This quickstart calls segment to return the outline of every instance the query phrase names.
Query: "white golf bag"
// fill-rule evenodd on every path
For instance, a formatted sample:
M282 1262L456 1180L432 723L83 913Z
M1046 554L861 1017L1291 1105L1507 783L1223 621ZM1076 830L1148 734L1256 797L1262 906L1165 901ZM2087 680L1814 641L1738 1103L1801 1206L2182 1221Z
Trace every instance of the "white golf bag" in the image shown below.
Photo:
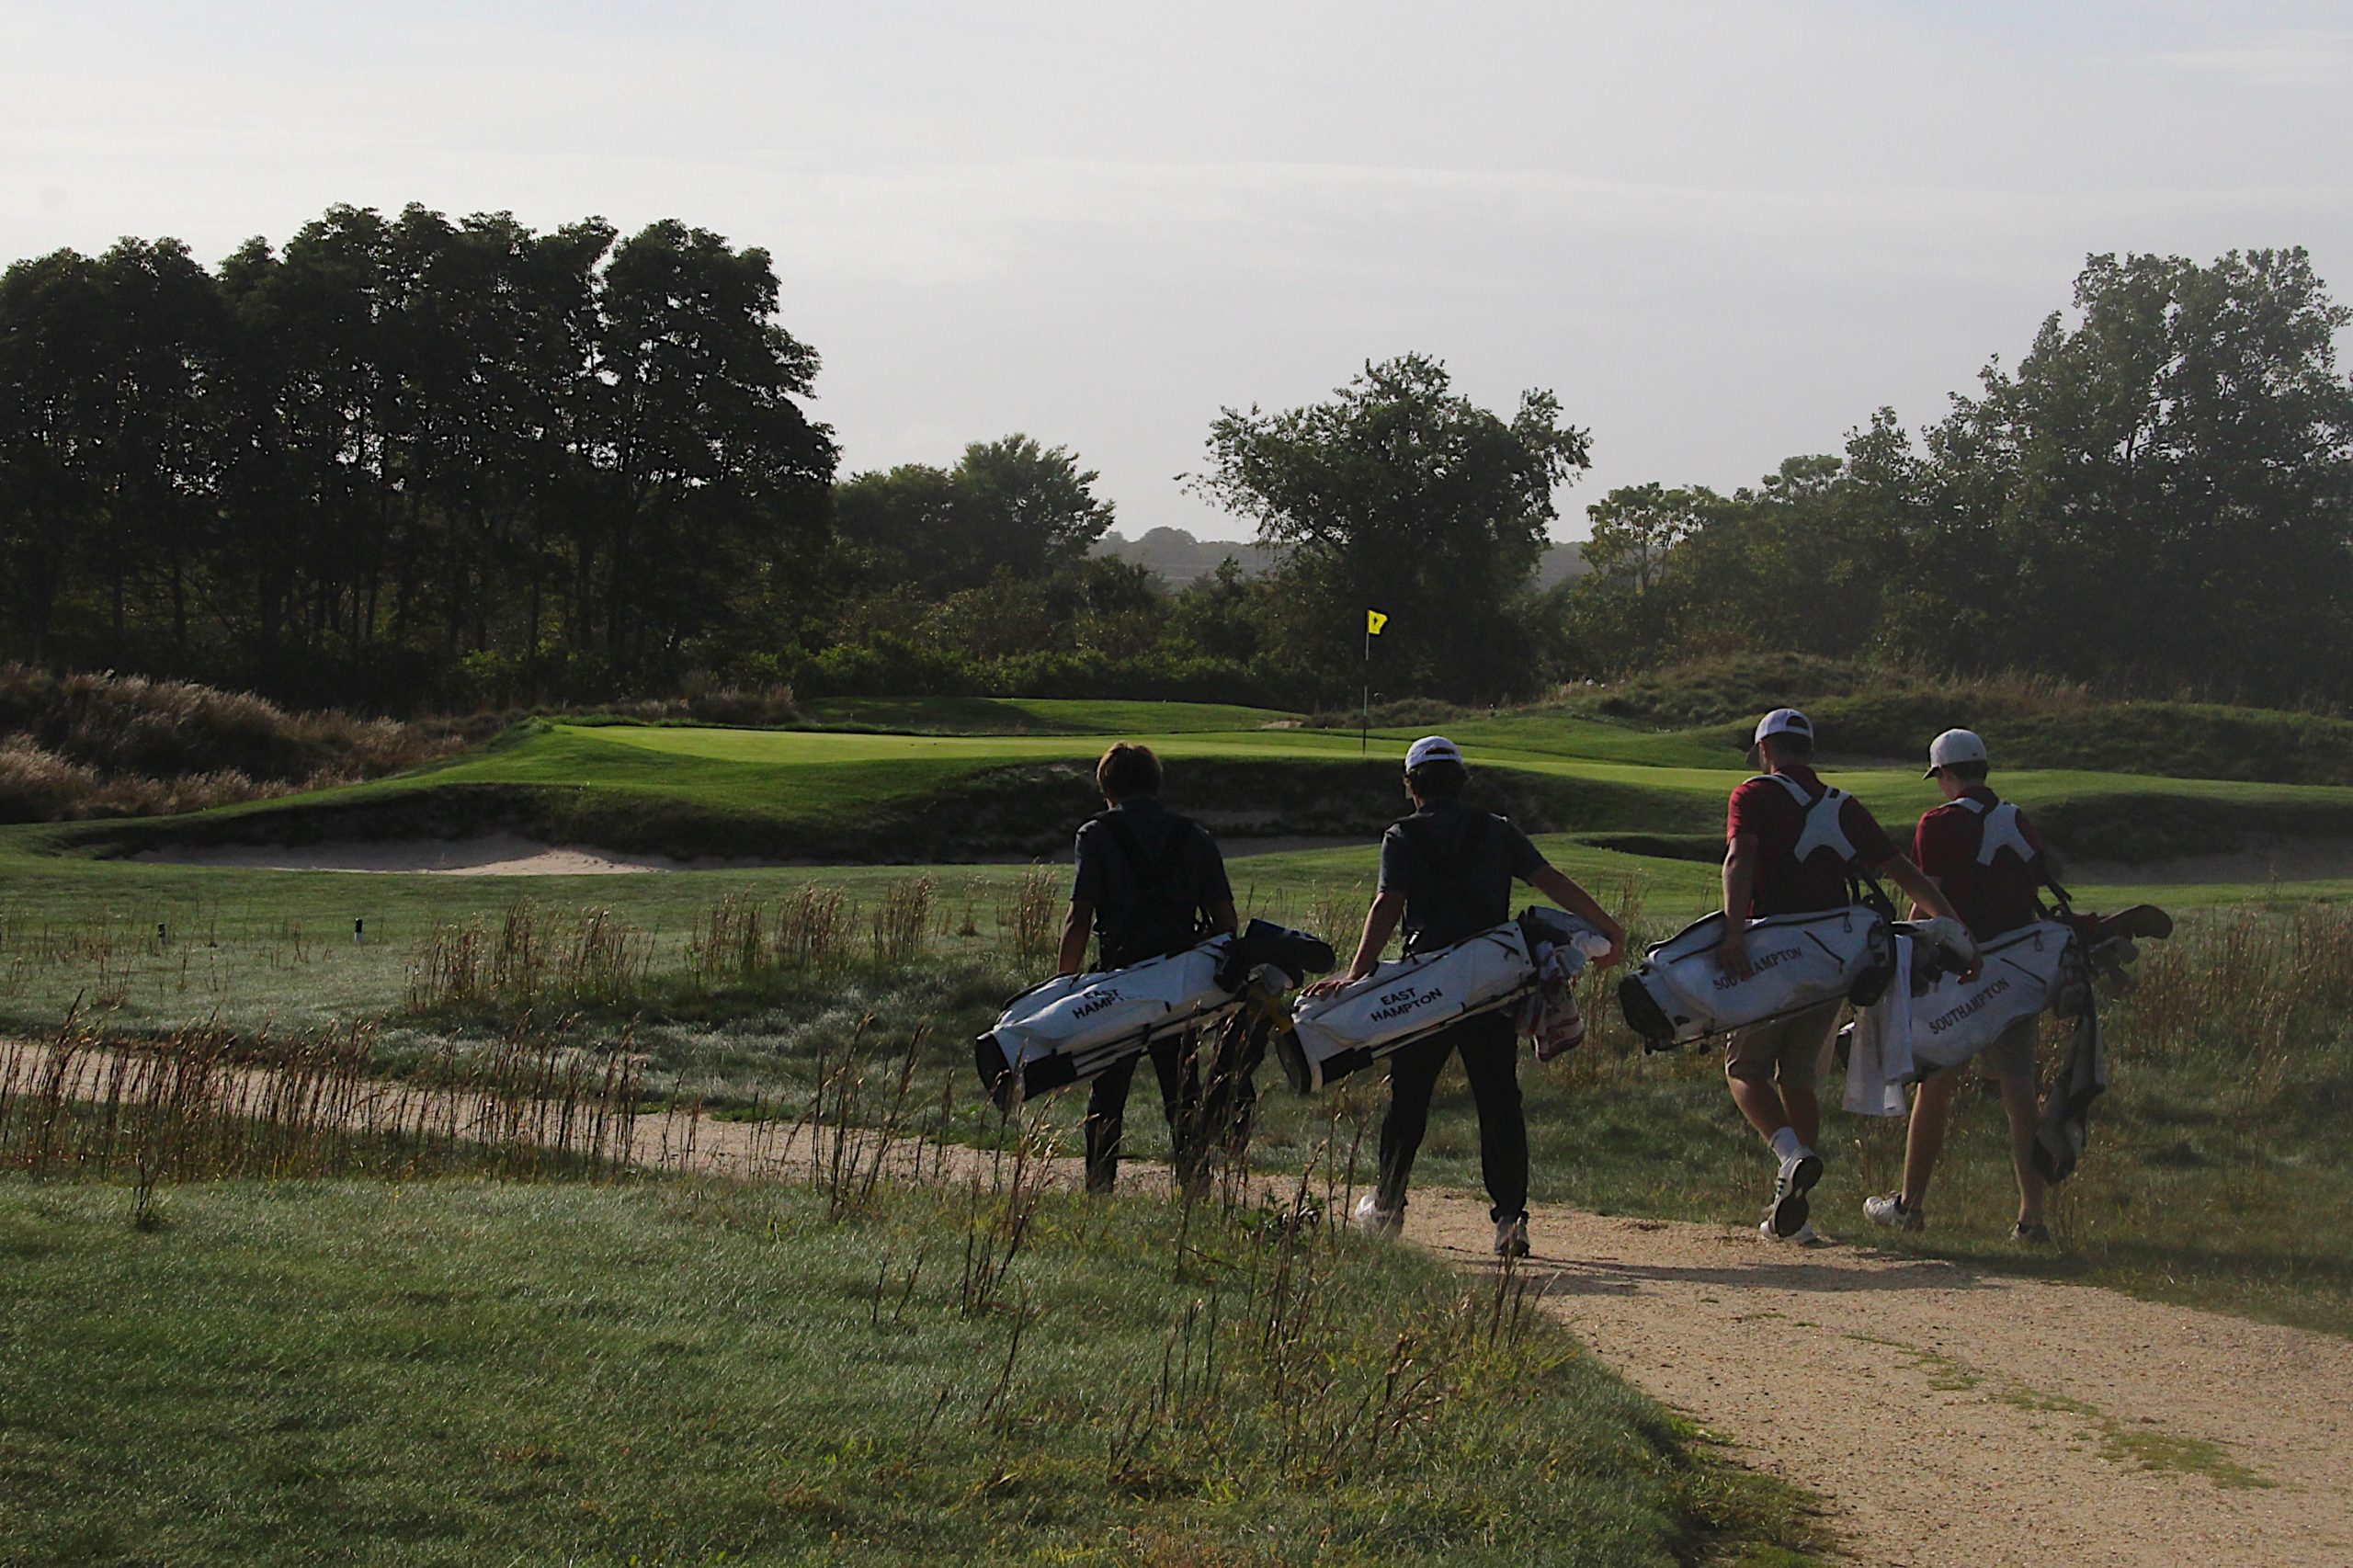
M1649 1051L1660 1051L1789 1015L1825 1001L1846 999L1865 1006L1877 1000L1893 978L1895 949L1891 923L1878 911L1859 903L1835 910L1773 916L1748 922L1750 974L1744 978L1724 968L1718 958L1726 918L1718 911L1651 949L1644 960L1618 988L1621 1012Z
M1370 975L1341 991L1304 1002L1296 1010L1287 1041L1278 1039L1279 1052L1296 1090L1310 1093L1466 1017L1516 1006L1537 985L1537 969L1520 923L1513 920L1430 953L1380 964Z
M1920 1074L1957 1065L1977 1055L2019 1020L2033 1018L2052 1006L2060 990L2075 934L2058 921L2043 920L1987 940L1979 949L1984 967L1974 982L1949 972L1923 992L1909 997L1911 1053Z
M1123 1058L1140 1053L1159 1039L1215 1024L1244 1004L1244 997L1220 978L1234 939L1221 935L1184 951L1109 971L1056 976L1012 998L993 1028L975 1040L976 1067L993 1099L1006 1110L1034 1096L1095 1076Z
M1238 937L1216 936L1183 951L1111 971L1053 977L1011 998L994 1027L974 1040L975 1065L983 1086L998 1108L1009 1111L1024 1099L1094 1077L1127 1057L1142 1053L1160 1040L1213 1027L1245 1006L1276 1010L1282 995L1311 974L1327 971L1336 960L1329 944L1310 934L1254 918Z

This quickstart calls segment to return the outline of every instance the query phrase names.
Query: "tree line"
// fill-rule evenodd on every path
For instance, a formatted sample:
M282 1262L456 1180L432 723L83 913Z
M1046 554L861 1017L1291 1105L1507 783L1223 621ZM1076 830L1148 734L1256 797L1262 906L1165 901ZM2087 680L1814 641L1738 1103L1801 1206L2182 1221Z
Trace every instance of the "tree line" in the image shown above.
M2353 391L2333 357L2346 322L2302 251L2093 259L2014 369L1995 360L1938 422L1915 433L1883 409L1833 454L1801 456L1733 494L1660 483L1618 488L1589 506L1588 575L1543 592L1531 575L1592 439L1540 389L1503 413L1478 406L1425 354L1370 364L1325 400L1289 411L1223 410L1188 486L1254 525L1272 569L1225 568L1176 593L1139 566L1093 552L1116 514L1075 454L1019 433L970 444L954 462L839 476L832 432L807 415L818 356L777 322L780 288L767 253L672 221L625 238L597 218L537 233L501 213L451 220L415 205L394 217L338 206L278 248L256 239L210 270L169 239L21 261L0 277L0 658L213 678L294 700L393 710L665 694L694 681L844 693L963 692L1244 699L1302 707L1351 700L1364 674L1364 610L1390 615L1370 676L1381 694L1495 701L1681 657L1746 649L1874 655L1963 672L2020 668L2126 687L2210 690L2272 701L2353 699Z
M542 651L624 670L699 640L756 635L790 619L808 562L823 550L835 447L797 402L811 392L817 356L774 322L779 289L767 254L670 221L625 238L599 219L537 233L503 213L450 220L415 205L394 217L337 206L277 249L256 238L209 270L176 242L127 239L95 258L66 250L10 267L0 290L0 644L33 662L204 673L309 699L393 703L471 653Z
M1876 655L1965 672L2027 670L2123 690L2200 692L2274 703L2353 701L2353 384L2336 367L2334 339L2353 313L2334 303L2301 249L2229 254L2208 266L2161 256L2093 256L2075 282L2071 311L2050 315L2014 369L1990 361L1976 388L1915 437L1884 408L1833 454L1791 458L1759 483L1731 493L1655 483L1616 489L1591 508L1590 575L1561 595L1562 664L1608 675L1676 655L1745 647Z

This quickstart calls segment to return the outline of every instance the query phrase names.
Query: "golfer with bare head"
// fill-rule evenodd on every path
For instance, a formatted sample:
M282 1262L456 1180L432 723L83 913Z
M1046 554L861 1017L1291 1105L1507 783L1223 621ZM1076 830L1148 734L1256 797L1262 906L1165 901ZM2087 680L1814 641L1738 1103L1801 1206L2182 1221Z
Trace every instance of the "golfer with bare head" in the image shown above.
M1724 969L1745 977L1751 973L1746 923L1750 919L1838 909L1853 902L1849 878L1858 868L1889 877L1930 913L1951 919L1953 912L1941 892L1903 856L1862 803L1825 784L1813 770L1814 730L1805 714L1786 707L1768 713L1756 729L1750 761L1765 770L1738 787L1729 800L1722 879L1726 933L1718 953ZM1820 1178L1818 1080L1833 1045L1844 999L1834 998L1789 1016L1734 1030L1727 1045L1725 1070L1733 1101L1778 1160L1773 1199L1759 1230L1767 1238L1810 1244L1819 1241L1810 1221L1810 1192Z
M1114 970L1186 949L1209 935L1234 933L1238 917L1220 850L1207 829L1167 810L1159 800L1165 774L1159 758L1145 745L1121 742L1109 747L1098 762L1096 778L1107 809L1077 830L1073 889L1059 949L1057 973L1078 973L1085 968L1090 931L1097 940L1097 969ZM1206 1151L1200 1117L1203 1091L1195 1035L1156 1040L1149 1050L1170 1132L1173 1165L1182 1187L1199 1181ZM1113 1191L1122 1150L1125 1109L1137 1063L1130 1056L1093 1080L1084 1125L1086 1188L1092 1195ZM1246 1084L1231 1091L1246 1096Z

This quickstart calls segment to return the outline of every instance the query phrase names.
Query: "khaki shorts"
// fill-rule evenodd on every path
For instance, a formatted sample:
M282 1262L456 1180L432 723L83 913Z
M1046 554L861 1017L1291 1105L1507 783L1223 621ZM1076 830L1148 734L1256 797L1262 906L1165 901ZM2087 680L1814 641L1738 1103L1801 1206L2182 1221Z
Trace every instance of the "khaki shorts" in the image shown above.
M1992 1079L2016 1078L2037 1079L2038 1072L2039 1017L2031 1017L2013 1024L1967 1062L1939 1070L1940 1074L1958 1071L1960 1066L1974 1065L1982 1077Z
M1785 1017L1733 1031L1726 1045L1725 1072L1728 1078L1778 1083L1787 1088L1811 1089L1821 1076L1834 1051L1838 1022L1845 1004L1842 999L1834 999Z

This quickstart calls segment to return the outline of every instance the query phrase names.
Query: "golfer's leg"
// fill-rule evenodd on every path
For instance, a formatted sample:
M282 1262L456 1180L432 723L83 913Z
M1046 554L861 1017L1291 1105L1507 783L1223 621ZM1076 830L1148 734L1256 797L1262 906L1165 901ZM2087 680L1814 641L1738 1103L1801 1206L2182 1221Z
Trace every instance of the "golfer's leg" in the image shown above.
M2000 1089L2009 1127L2012 1156L2019 1190L2019 1224L2031 1225L2043 1223L2047 1183L2033 1163L2040 1113L2037 1080L2030 1073L2006 1074L2000 1079Z
M1453 1047L1450 1030L1401 1050L1390 1059L1389 1079L1390 1099L1381 1131L1377 1202L1392 1214L1402 1210L1413 1164L1426 1131L1428 1109L1438 1075Z
M1092 1082L1084 1126L1086 1187L1089 1194L1108 1194L1115 1186L1123 1127L1124 1109L1136 1067L1135 1058L1129 1057L1098 1074Z
M1817 1084L1823 1062L1829 1055L1840 1009L1835 1001L1787 1019L1776 1055L1775 1075L1784 1115L1801 1142L1810 1149L1818 1149L1821 1118Z
M1769 1143L1775 1134L1790 1124L1783 1101L1772 1079L1780 1025L1764 1024L1734 1031L1728 1040L1724 1072L1736 1107L1756 1131Z
M1213 1131L1230 1165L1239 1165L1245 1157L1255 1118L1255 1073L1264 1059L1270 1026L1258 1019L1233 1036L1222 1040L1211 1101L1219 1107Z
M1946 1069L1921 1081L1915 1089L1913 1108L1908 1125L1902 1202L1907 1210L1923 1209L1935 1164L1944 1145L1951 1104L1961 1075L1959 1069Z
M1529 1180L1529 1164L1524 1105L1517 1076L1518 1040L1511 1018L1499 1013L1470 1021L1458 1046L1478 1116L1483 1178L1492 1203L1491 1219L1500 1221L1526 1214Z

